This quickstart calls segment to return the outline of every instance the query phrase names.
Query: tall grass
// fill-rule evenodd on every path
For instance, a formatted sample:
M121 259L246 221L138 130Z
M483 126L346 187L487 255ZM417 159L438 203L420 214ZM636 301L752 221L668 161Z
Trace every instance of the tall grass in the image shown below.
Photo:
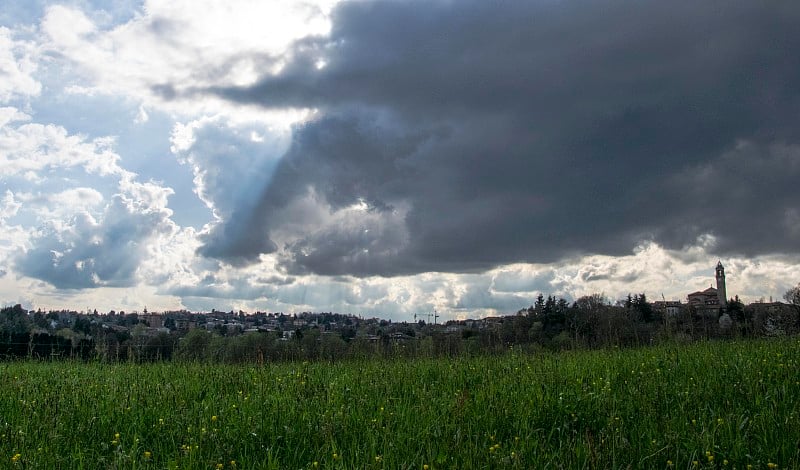
M242 366L169 363L151 365L11 362L0 365L0 468L56 469L359 468L677 468L797 468L800 464L800 340L791 340L693 344L688 346L528 355L511 352L501 357L287 364Z

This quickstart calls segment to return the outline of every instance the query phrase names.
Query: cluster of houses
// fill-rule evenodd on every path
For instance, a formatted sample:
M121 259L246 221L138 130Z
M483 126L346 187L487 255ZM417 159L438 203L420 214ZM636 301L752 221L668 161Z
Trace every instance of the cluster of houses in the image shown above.
M175 334L182 336L194 329L203 329L227 336L258 332L277 336L278 340L288 341L298 333L313 329L319 331L321 336L333 335L345 338L359 337L370 342L388 341L395 344L407 342L433 332L458 333L465 329L480 330L491 329L502 323L504 317L491 317L478 320L463 320L429 325L423 321L412 322L397 322L376 318L366 318L350 314L304 312L295 314L257 312L248 314L242 311L196 313L183 310L154 313L146 310L140 313L110 312L104 314L70 311L32 312L28 314L47 320L38 322L32 333L41 334L51 331L64 331L68 329L87 338L103 332L154 337L163 334Z
M36 322L38 327L54 330L65 327L74 328L77 322L83 323L83 330L97 329L136 333L151 336L163 333L184 333L196 328L202 328L227 335L251 332L273 333L285 340L292 338L297 332L316 327L323 334L348 334L364 336L373 342L389 337L394 343L414 338L414 332L423 327L446 333L455 333L464 329L479 330L491 329L503 322L504 317L491 317L475 320L453 320L443 324L426 324L422 321L413 323L393 323L389 320L374 318L365 319L359 316L333 313L306 313L293 314L257 312L249 315L242 311L223 312L215 310L209 313L193 313L186 310L150 313L145 309L143 313L110 312L105 314L65 311L44 313L36 312L40 321ZM722 314L728 305L724 266L719 261L715 269L716 286L687 294L685 304L679 300L662 300L651 303L653 309L667 316L676 315L688 309L710 316ZM759 308L768 309L781 309L786 304L761 302Z
M176 332L180 333L199 328L230 335L251 332L273 333L280 334L285 339L289 339L299 330L316 327L326 330L333 330L348 326L357 327L363 325L378 324L382 321L378 319L364 319L358 316L329 313L315 313L305 312L298 314L271 313L259 312L248 314L242 311L236 312L224 312L213 310L209 313L195 313L183 310L157 313L148 312L143 313L91 315L92 321L100 324L102 328L120 331L128 331L138 327L146 334L152 334ZM73 311L68 315L74 319L81 314Z
M728 307L728 301L725 277L725 270L720 260L715 267L715 275L716 287L711 286L701 291L696 291L688 294L686 303L676 300L665 300L653 302L653 308L668 315L676 315L688 308L692 308L695 312L711 316L723 314ZM785 303L769 301L770 302L759 302L749 305L756 310L762 310L767 313L773 312L777 312L786 307Z
M715 269L716 288L711 286L704 290L688 293L686 305L678 300L665 300L653 302L654 309L670 315L675 315L679 313L686 307L691 307L697 311L706 312L718 312L726 307L727 303L727 294L724 267L720 260Z

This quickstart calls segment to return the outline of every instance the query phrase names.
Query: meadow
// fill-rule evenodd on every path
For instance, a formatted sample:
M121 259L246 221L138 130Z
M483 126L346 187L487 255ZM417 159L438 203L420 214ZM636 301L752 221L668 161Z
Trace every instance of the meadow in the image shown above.
M512 350L499 356L446 359L375 359L362 361L233 365L190 363L116 364L65 362L0 362L0 468L51 469L273 469L356 468L360 469L583 468L800 468L800 339L794 339L716 342L622 350L578 351L559 353L523 353Z

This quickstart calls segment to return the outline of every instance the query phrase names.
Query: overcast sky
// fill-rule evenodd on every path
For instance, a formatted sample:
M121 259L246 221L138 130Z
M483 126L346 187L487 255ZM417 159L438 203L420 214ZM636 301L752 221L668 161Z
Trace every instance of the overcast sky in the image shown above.
M436 309L445 319L512 313L531 304L539 292L571 299L600 292L613 301L633 292L675 301L712 284L717 259L726 266L729 295L748 301L777 298L800 281L800 30L800 3L751 1L716 2L633 0L490 2L483 0L358 1L162 0L35 1L6 3L0 11L0 302L36 309L160 310L333 311L402 320Z

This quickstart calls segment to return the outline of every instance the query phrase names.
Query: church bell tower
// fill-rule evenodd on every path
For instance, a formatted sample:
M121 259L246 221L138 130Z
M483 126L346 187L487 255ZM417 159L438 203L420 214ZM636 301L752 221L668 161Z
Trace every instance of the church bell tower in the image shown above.
M720 306L724 308L727 306L727 298L724 268L720 260L716 267L716 274L717 294L719 301Z

